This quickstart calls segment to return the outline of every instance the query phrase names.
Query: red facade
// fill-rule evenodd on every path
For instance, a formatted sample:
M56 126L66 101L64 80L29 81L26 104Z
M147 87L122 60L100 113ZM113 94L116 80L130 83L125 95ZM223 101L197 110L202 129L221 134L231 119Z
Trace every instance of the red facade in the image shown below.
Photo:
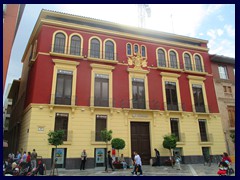
M179 79L180 92L181 96L181 101L184 105L184 110L192 112L192 104L190 96L189 82L188 75L194 75L206 78L204 82L207 94L207 99L210 113L218 113L218 107L214 88L213 79L210 61L208 53L203 51L174 46L167 45L150 42L137 41L133 38L129 38L127 39L116 35L112 36L102 33L95 33L74 29L70 29L53 26L48 25L48 26L43 25L40 30L37 40L37 53L40 53L38 56L29 73L26 106L30 103L38 103L49 104L50 102L54 64L52 59L58 59L76 61L81 63L77 67L76 98L76 106L90 106L91 80L91 73L92 69L90 65L92 63L105 64L100 62L94 62L90 60L65 58L61 57L53 57L53 56L41 53L49 53L51 49L53 34L55 31L60 30L65 31L69 37L73 33L79 33L83 38L83 55L88 55L89 39L93 36L97 36L103 41L108 38L112 39L116 42L117 50L117 59L119 63L123 63L126 65L118 64L110 64L116 68L113 71L113 96L114 102L113 107L122 108L129 108L129 72L126 70L130 67L127 65L126 44L128 43L137 44L146 46L147 54L148 68L144 68L150 71L148 75L148 84L150 109L159 110L164 110L163 99L161 70L156 68L157 64L156 49L163 46L167 52L170 48L176 50L178 54L180 66L182 67L184 62L182 55L184 51L189 51L192 55L195 53L199 53L202 57L204 61L205 70L209 75L199 75L182 72L173 72L181 75ZM206 44L201 44L201 46L206 47Z

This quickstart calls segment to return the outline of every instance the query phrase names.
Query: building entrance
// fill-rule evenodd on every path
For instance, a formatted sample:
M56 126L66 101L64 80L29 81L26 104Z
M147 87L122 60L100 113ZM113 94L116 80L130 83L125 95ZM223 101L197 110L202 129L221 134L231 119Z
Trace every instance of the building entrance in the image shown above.
M140 155L142 162L145 165L149 165L150 163L151 154L150 145L150 140L149 127L149 123L147 122L131 122L131 148L132 154L134 150L135 151Z

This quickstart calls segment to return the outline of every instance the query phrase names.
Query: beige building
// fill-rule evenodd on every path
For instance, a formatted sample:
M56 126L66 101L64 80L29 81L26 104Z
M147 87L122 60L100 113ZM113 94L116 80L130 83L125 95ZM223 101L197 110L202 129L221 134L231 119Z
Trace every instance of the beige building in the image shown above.
M212 55L211 57L212 65L212 69L214 78L214 82L217 98L220 114L221 112L223 130L225 135L226 148L228 153L232 156L236 155L235 154L235 146L230 136L231 133L235 133L235 59L233 58L217 55Z

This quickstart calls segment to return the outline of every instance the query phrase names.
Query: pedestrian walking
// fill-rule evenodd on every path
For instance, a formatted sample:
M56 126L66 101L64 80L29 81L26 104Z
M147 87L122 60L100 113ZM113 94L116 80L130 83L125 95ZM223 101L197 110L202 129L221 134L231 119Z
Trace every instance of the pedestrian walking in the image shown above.
M180 166L181 162L181 157L178 152L175 152L174 159L175 157L175 162L177 166L177 170L181 170L181 164Z
M31 167L31 153L29 151L26 159L27 166L29 169L30 171Z
M37 167L37 153L35 149L33 149L33 152L31 154L31 165L32 169Z
M154 151L155 149L156 158L156 162L154 162L152 166L160 166L160 153L155 147Z
M85 165L87 158L87 154L85 148L81 154L81 163L80 170L83 170L81 169L85 170Z
M140 172L140 176L144 176L142 174L142 165L141 158L136 151L134 151L134 155L135 169L134 176L137 176L137 172Z
M113 160L110 154L111 151L108 151L108 162L109 166L112 170L113 171L114 171L113 164L112 165L112 160ZM106 164L105 171L107 171L107 166ZM107 162L106 161L106 163L107 163Z

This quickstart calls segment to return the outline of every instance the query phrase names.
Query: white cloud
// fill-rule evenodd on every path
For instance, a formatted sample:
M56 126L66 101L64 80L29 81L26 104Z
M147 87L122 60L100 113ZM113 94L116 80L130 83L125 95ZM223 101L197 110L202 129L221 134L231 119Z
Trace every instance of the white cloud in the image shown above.
M219 21L224 21L224 17L221 15L219 15L217 16Z
M213 13L217 11L224 6L222 5L224 4L211 4L209 5L208 6L206 12L208 14Z
M209 53L211 54L215 54L222 55L230 57L235 57L235 46L234 42L231 41L227 39L223 39L219 41L211 40L210 40L208 45L209 45L210 50Z
M222 35L224 31L221 29L217 29L217 33L219 37L220 36Z
M216 39L216 31L212 29L210 29L209 31L208 29L207 35L211 37L212 39Z
M231 37L235 37L235 29L231 26L233 25L225 25L224 28L227 32L227 34Z

